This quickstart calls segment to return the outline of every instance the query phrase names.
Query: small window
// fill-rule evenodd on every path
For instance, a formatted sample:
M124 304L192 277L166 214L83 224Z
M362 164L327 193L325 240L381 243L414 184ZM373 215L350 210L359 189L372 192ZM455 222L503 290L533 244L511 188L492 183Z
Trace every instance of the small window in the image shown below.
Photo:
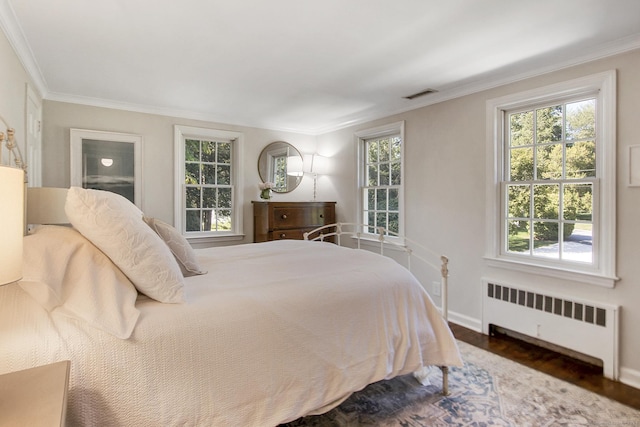
M239 236L242 232L241 193L239 183L241 175L239 168L240 163L238 159L241 151L242 134L217 130L176 126L176 214L176 225L186 237L199 238L208 237Z
M392 236L396 234L402 235L404 231L403 214L403 138L404 124L403 122L363 131L357 133L359 153L359 165L360 223L365 225L364 233L377 234L377 229L381 227L391 232Z

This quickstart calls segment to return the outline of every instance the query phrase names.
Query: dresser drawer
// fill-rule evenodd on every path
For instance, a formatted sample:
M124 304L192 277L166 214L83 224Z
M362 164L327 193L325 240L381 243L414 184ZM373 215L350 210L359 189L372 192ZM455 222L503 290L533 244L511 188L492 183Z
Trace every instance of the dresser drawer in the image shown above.
M311 228L327 224L332 219L331 209L322 206L315 207L275 207L273 210L273 230L298 228L302 227Z
M304 237L304 233L312 229L307 228L302 229L295 229L277 230L270 232L270 240L283 240L288 239L303 240Z

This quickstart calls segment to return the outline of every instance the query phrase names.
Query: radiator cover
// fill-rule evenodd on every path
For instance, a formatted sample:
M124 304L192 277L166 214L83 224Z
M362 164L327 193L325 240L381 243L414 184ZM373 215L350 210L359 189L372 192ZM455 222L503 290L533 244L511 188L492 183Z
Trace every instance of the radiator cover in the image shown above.
M569 296L546 292L512 284L508 284L486 279L483 282L483 294L482 327L483 333L488 334L490 325L498 326L597 358L602 360L604 376L618 381L619 373L618 358L619 344L618 340L619 330L619 306L599 303Z

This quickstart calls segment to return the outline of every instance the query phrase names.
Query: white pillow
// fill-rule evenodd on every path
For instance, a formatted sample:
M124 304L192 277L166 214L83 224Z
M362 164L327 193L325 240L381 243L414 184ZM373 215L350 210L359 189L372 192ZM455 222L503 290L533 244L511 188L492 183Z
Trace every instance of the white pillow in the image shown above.
M158 301L168 303L177 303L184 302L184 280L177 262L166 245L154 231L144 223L142 212L133 204L125 198L115 193L99 190L84 189L77 187L71 187L68 192L65 207L65 211L72 225L112 260L133 283L140 292Z
M131 335L140 314L135 305L138 294L134 286L122 272L114 265L110 259L77 231L70 227L56 226L39 226L29 235L24 238L24 253L23 280L19 281L20 286L44 308L53 315L61 315L81 320L96 328L114 335L119 338L126 339Z
M184 277L206 274L207 272L200 267L195 252L185 237L181 234L172 226L158 219L144 216L143 219L158 235L167 245L176 259Z

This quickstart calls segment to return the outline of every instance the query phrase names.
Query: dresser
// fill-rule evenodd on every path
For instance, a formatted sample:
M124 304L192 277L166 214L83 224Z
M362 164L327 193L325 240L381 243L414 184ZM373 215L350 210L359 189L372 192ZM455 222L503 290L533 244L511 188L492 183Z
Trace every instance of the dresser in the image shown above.
M303 239L304 233L323 225L335 223L335 202L297 202L253 201L254 232L254 242L260 242L285 239Z

